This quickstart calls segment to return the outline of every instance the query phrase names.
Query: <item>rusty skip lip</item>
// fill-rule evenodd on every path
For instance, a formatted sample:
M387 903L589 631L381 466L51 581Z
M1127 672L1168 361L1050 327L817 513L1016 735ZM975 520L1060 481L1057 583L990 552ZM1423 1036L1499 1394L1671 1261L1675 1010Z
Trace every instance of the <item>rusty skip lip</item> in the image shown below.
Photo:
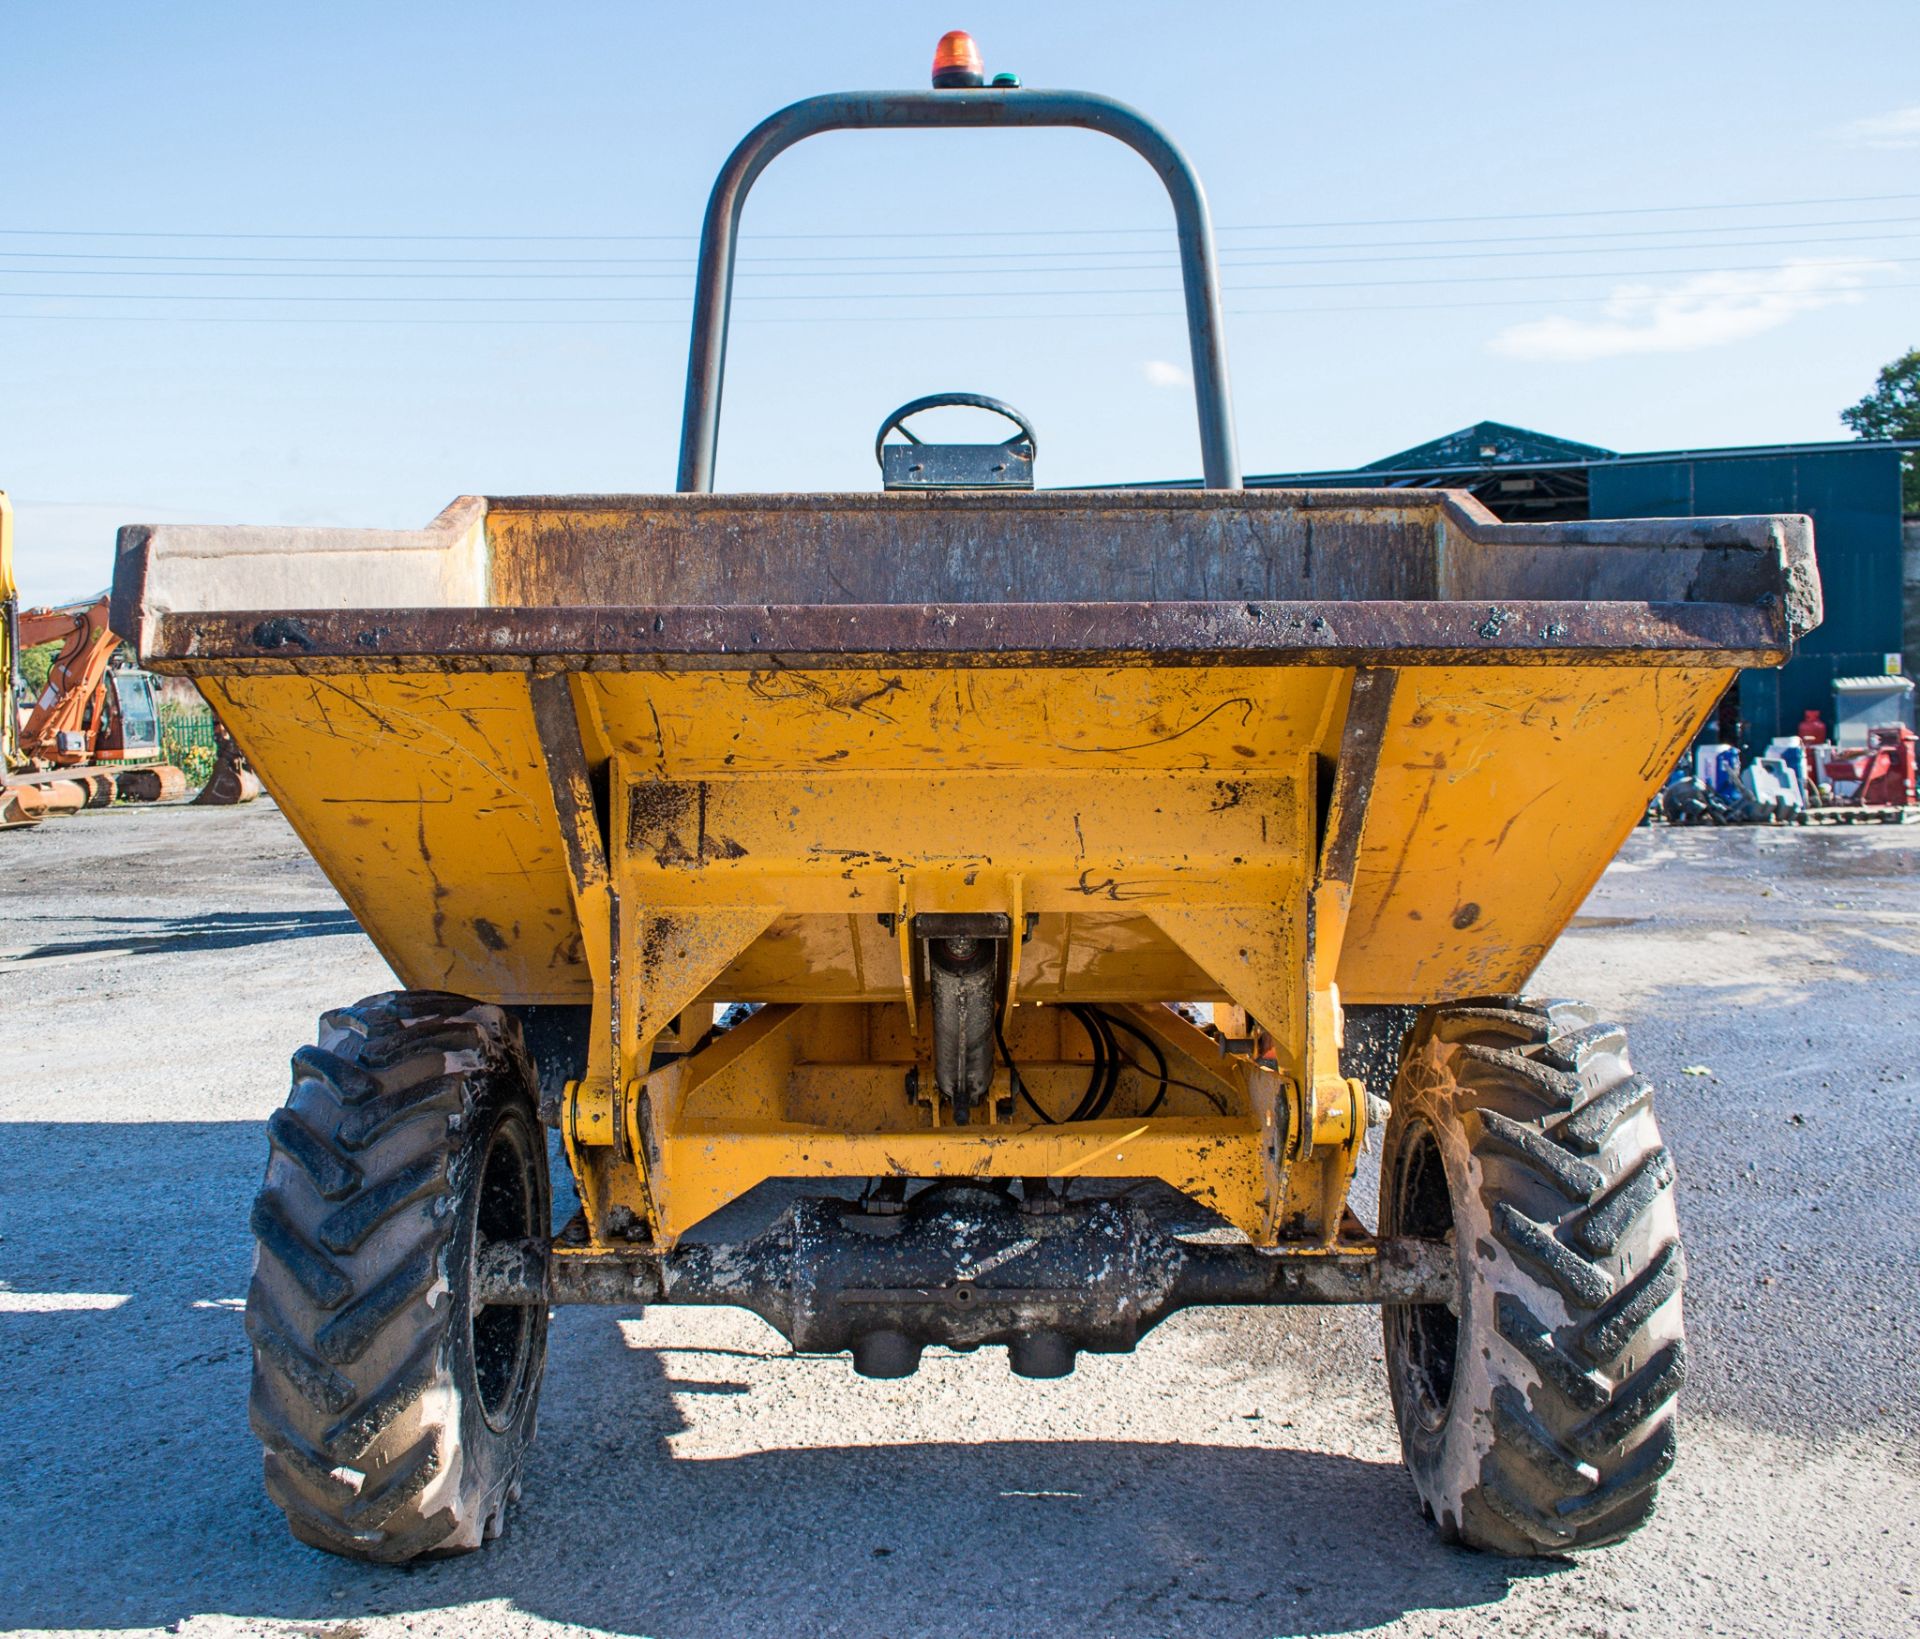
M143 657L153 663L186 662L190 669L390 669L399 661L446 669L528 669L538 662L598 668L827 667L875 662L894 666L1148 664L1596 664L1777 665L1791 653L1791 632L1777 602L1749 604L1664 602L1384 600L1343 602L1220 602L449 608L161 614L148 625Z

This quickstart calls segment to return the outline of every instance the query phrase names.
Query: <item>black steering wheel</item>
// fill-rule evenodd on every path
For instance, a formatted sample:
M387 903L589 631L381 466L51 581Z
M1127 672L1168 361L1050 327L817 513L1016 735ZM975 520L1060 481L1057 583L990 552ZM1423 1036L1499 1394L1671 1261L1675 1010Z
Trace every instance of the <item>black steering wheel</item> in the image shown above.
M876 462L884 465L882 450L889 432L898 430L908 443L917 445L923 442L904 425L907 419L924 411L947 407L966 407L982 409L997 414L1014 423L1019 432L1003 442L1009 449L1024 440L1030 458L1037 448L1037 440L1030 424L1022 414L1003 401L984 395L965 392L946 392L933 394L911 401L892 412L882 424L875 440Z

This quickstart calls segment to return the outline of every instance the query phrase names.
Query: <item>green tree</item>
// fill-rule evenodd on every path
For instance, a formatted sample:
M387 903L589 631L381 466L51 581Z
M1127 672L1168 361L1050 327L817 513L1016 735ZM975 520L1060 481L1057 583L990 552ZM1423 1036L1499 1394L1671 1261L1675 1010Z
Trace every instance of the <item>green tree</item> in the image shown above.
M52 663L62 646L57 640L22 650L17 658L20 675L29 686L35 699L45 688Z
M1861 439L1920 439L1920 347L1915 347L1879 370L1873 390L1856 404L1840 413L1840 419ZM1909 515L1920 514L1920 468L1911 452L1903 460L1903 511Z

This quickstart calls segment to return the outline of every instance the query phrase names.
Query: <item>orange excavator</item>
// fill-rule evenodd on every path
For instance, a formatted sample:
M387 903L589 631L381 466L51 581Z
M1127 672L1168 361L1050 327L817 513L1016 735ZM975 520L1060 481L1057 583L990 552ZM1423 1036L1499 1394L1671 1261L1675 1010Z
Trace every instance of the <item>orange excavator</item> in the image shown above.
M58 607L20 610L11 568L11 506L0 491L0 662L9 697L0 713L0 827L31 824L50 814L108 805L116 799L149 802L183 797L188 786L185 772L162 761L158 706L150 674L110 664L121 640L109 628L107 596ZM21 713L12 699L21 650L53 641L62 643L40 694Z
M104 593L93 599L68 605L25 610L17 616L18 642L26 648L58 640L63 645L50 667L46 687L29 708L19 731L26 758L49 768L73 768L86 764L144 761L159 753L157 705L148 673L110 667L121 640L108 627L108 598Z

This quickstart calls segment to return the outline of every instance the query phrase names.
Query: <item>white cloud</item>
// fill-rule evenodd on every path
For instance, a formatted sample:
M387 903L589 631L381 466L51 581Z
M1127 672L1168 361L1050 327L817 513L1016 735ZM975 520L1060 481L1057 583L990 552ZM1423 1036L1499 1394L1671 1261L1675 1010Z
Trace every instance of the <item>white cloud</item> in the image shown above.
M1617 285L1596 318L1557 315L1512 325L1492 338L1491 351L1530 362L1585 362L1624 355L1691 351L1731 344L1779 327L1800 313L1863 300L1859 290L1873 274L1890 271L1891 263L1800 259L1766 271L1701 273L1664 287L1646 283Z
M1920 148L1920 104L1857 119L1841 127L1837 133L1839 140L1850 145L1881 149L1903 149Z
M1187 371L1177 364L1166 360L1152 359L1144 362L1142 368L1145 379L1152 387L1166 389L1184 388L1190 383Z

